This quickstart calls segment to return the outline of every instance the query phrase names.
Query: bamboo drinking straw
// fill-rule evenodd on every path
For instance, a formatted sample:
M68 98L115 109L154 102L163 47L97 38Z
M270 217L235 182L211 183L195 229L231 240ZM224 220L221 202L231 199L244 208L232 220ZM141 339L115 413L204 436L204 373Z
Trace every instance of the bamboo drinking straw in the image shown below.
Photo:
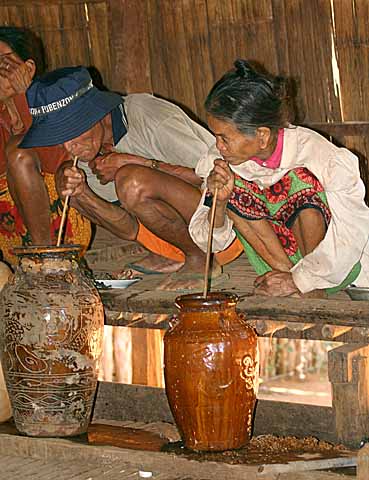
M57 245L55 246L60 246L61 242L62 234L64 229L64 225L66 218L70 196L68 194L65 199L64 204L61 221L58 234ZM73 166L75 167L77 164L78 158L77 156L73 156Z
M211 214L209 230L207 248L205 270L204 284L203 297L206 298L208 291L208 278L209 272L212 242L214 224L215 216L216 205L218 190L216 187L213 197L213 201L211 210Z

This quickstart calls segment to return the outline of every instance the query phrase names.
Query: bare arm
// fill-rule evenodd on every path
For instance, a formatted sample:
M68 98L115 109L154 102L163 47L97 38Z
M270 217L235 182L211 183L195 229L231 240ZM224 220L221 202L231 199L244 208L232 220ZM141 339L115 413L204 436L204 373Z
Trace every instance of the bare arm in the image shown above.
M27 60L25 63L14 55L6 55L1 59L0 68L0 101L6 102L17 94L25 93L32 81L35 71L35 66L33 60Z
M214 167L207 179L207 189L214 194L215 190L218 189L214 224L215 228L223 227L226 214L227 204L232 192L234 185L234 175L227 163L227 162L222 159L216 159L214 162ZM209 222L210 220L210 213L209 211Z
M191 184L197 186L201 186L201 180L195 173L194 169L182 166L170 164L136 155L125 153L111 152L97 157L92 161L88 163L92 171L100 180L101 184L105 184L113 181L118 170L125 165L134 164L144 166L148 168L154 168L168 174L178 177Z
M126 211L118 206L104 200L96 195L87 185L84 172L76 167L73 167L71 161L65 161L59 168L56 174L56 181L58 193L61 198L65 198L66 194L70 196L70 205L78 210L84 216L94 223L107 229L119 237L128 240L133 240L136 238L138 227L136 219Z
M35 66L33 60L28 60L24 62L18 58L13 54L2 56L0 63L0 100L6 108L7 113L7 117L6 121L9 125L13 134L19 134L28 129L32 121L28 109L28 105L25 97L25 93L32 81L35 70Z

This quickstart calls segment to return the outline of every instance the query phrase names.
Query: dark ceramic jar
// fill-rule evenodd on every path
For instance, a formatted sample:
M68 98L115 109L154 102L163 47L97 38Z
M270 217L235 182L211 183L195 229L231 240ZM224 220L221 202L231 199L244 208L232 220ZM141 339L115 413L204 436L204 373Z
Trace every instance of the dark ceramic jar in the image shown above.
M251 436L253 412L255 404L258 379L258 356L257 337L254 331L236 311L238 299L236 295L220 292L209 293L206 298L200 295L184 295L176 298L176 305L179 310L178 322L166 332L164 339L164 368L166 391L170 407L186 447L198 451L219 451L240 448L248 442Z
M29 247L14 249L21 261L12 280L4 287L0 297L3 337L2 364L17 429L22 433L32 436L70 436L86 432L89 422L97 383L98 365L102 349L104 319L103 306L98 293L92 282L83 274L76 259L80 249L77 245L56 247Z

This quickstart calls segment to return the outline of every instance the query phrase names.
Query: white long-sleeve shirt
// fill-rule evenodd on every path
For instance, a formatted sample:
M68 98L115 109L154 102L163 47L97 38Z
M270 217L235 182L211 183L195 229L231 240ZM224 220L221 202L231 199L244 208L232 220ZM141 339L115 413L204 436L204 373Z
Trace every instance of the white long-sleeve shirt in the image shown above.
M290 270L294 281L299 290L304 293L317 289L324 289L339 285L346 277L356 262L361 261L361 273L354 283L358 286L369 287L369 209L364 203L365 188L360 176L358 158L347 149L337 147L319 134L306 128L292 126L284 130L284 142L280 167L273 169L266 168L251 160L236 166L230 166L233 171L246 180L255 182L261 189L269 187L277 182L290 170L299 167L305 167L316 176L324 188L332 217L324 238L314 250L303 258ZM203 196L190 222L189 229L192 239L202 250L206 251L209 228L208 215L209 208L203 204L206 191L204 187ZM213 252L224 250L235 238L232 220L226 215L224 225L213 232ZM221 157L215 145L201 158L196 168L196 173L205 180L213 166L214 159Z

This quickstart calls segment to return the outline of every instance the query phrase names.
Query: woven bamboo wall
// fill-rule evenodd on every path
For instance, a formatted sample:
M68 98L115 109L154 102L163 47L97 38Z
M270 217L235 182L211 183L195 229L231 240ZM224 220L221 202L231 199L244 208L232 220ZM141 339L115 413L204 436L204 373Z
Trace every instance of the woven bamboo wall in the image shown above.
M367 107L369 103L369 67L368 42L369 2L365 0L112 0L0 0L0 23L28 26L39 34L45 45L49 68L78 64L93 65L99 70L106 85L115 90L125 92L151 91L181 104L201 120L205 121L203 102L212 84L240 57L256 61L272 72L294 77L298 86L298 120L330 135L360 155L364 178L368 175L369 141L369 129Z
M39 35L44 43L48 68L52 69L62 66L82 64L88 66L93 65L101 72L107 85L111 83L111 61L108 28L109 23L108 6L107 1L91 0L87 2L75 0L28 0L24 1L14 0L0 0L0 21L2 25L13 25L27 27Z
M366 121L369 101L369 57L367 53L369 12L369 1L363 0L209 0L1 0L0 5L0 24L24 25L37 32L45 43L49 68L73 64L94 65L102 74L106 84L113 89L129 91L152 91L185 105L204 120L203 101L214 81L231 66L235 58L240 57L256 60L272 72L294 77L299 85L299 115L306 122L351 122Z

